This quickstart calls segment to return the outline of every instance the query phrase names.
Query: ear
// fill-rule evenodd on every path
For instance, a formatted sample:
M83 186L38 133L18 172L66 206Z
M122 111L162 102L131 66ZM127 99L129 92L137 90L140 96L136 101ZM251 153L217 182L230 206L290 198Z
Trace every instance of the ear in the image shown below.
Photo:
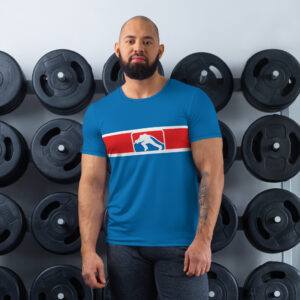
M114 50L117 57L119 58L119 43L116 42L114 46Z
M159 45L159 60L161 58L164 52L164 44L160 44L162 45Z

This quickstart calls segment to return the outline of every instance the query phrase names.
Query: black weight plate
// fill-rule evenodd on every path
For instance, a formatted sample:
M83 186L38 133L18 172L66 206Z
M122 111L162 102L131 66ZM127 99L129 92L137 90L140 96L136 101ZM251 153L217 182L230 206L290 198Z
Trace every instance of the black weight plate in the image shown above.
M28 147L24 138L18 130L4 122L0 121L0 187L6 186L18 180L22 176L25 171L27 167L29 158L29 154Z
M49 110L57 114L65 115L69 114L73 114L85 108L89 103L95 91L95 83L91 67L85 59L79 54L73 51L64 49L58 49L50 52L44 55L37 63L34 69L32 79L33 89L43 105Z
M209 289L209 299L220 300L239 300L239 294L238 285L236 280L233 275L228 269L221 265L216 263L212 263L210 270L207 275L208 275Z
M262 192L255 196L248 205L244 214L243 219L245 234L252 245L262 251L273 253L285 251L297 245L300 240L300 199L294 194L286 190L274 188Z
M249 58L243 71L241 78L241 87L247 101L254 107L262 111L269 112L279 111L289 106L297 97L300 91L300 65L296 58L286 51L275 49L267 49L259 52Z
M20 67L14 58L13 58L8 54L4 52L0 51L0 115L8 113L15 109L19 105L20 105L24 98L26 94L26 85L25 78Z
M212 54L203 52L199 52L188 55L179 62L172 71L171 78L176 79L185 83L201 88L211 99L215 107L216 111L220 111L229 101L232 95L233 89L233 79L231 71L225 63L218 57Z
M59 254L67 254L72 253L80 249L81 244L78 220L78 198L75 194L63 192L50 194L38 203L33 212L31 220L31 226L32 232L35 238L42 247L51 252Z
M57 265L48 268L41 272L35 279L32 284L30 291L30 300L43 299L55 299L90 300L94 299L94 293L92 289L87 286L83 280L80 269L74 266L68 265Z
M242 157L246 167L253 175L262 180L269 182L278 182L287 180L296 175L300 169L300 160L299 156L300 142L300 128L295 121L287 117L273 114L275 115L264 116L258 119L249 126L244 135L242 141Z
M23 238L26 230L26 222L25 217L21 208L16 202L4 194L0 194L0 255L6 254L14 249L19 245Z
M0 299L7 300L13 299L14 300L26 300L27 298L27 293L23 283L19 276L13 271L11 269L4 267L0 267Z
M54 119L41 126L34 135L31 145L31 154L34 164L41 173L49 179L55 182L62 183L71 183L79 180L81 171L81 159L82 137L82 128L81 124L73 120L67 119Z
M300 297L300 272L295 268L285 263L279 262L267 262L257 268L251 272L246 280L244 287L244 292L245 300L273 300L277 299L284 300L298 300Z
M124 73L120 66L118 57L114 54L112 54L104 65L102 73L102 79L105 92L106 95L112 92L116 89L123 85L125 82ZM162 66L160 62L159 61L158 67L158 71L160 75L164 75L164 71Z
M237 145L235 137L233 133L229 127L224 123L221 121L219 121L219 125L221 130L223 141L223 149L224 169L224 173L228 172L228 171L234 162L235 160L237 149Z
M211 246L212 252L216 252L226 247L233 239L235 235L238 228L238 218L237 211L235 207L228 197L223 194L222 198L222 202L213 235L212 243Z

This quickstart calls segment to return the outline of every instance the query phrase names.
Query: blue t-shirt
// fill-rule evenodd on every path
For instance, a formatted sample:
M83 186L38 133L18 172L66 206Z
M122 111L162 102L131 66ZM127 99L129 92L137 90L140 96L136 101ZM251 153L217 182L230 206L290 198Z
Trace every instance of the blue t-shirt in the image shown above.
M106 157L110 160L111 168L109 183L107 238L107 243L142 246L189 246L195 237L199 214L197 169L193 160L190 143L202 139L217 137L222 137L214 105L205 92L198 88L185 84L174 79L169 79L164 87L157 93L151 97L139 99L127 98L120 87L105 97L91 104L86 111L83 124L83 142L82 153L99 156Z

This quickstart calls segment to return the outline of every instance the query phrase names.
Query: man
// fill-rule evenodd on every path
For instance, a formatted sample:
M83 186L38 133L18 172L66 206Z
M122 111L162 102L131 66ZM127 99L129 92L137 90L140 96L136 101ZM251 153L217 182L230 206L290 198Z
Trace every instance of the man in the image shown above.
M106 283L103 261L96 253L96 243L103 218L104 208L104 196L107 156L110 160L111 170L109 186L107 237L107 269L113 300L142 300L164 299L197 300L208 299L208 284L207 275L211 262L211 241L220 206L224 182L222 146L222 138L215 109L210 99L202 90L159 75L157 68L158 62L164 51L164 45L160 45L157 27L149 18L138 16L130 19L123 26L120 33L119 42L115 44L115 52L124 71L126 83L109 95L90 105L85 114L83 125L82 171L79 187L79 217L81 238L82 274L85 281L91 288L103 288ZM197 168L201 175L200 187L197 178Z

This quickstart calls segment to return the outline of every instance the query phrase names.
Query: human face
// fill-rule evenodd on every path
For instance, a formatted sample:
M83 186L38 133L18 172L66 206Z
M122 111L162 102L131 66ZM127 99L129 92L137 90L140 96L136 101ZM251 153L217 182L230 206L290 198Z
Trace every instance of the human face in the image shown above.
M115 54L119 57L120 65L125 73L129 78L141 80L151 77L157 69L158 63L164 49L164 45L159 45L158 37L152 25L148 22L137 20L131 20L126 24L121 33L119 43L115 43Z

